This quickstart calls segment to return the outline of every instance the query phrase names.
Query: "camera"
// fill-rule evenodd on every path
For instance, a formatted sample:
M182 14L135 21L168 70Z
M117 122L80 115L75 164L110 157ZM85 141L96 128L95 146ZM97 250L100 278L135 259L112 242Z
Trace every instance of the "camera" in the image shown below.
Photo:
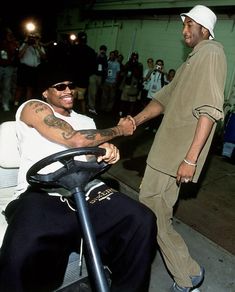
M35 38L33 37L29 37L27 41L28 45L34 45L36 42Z

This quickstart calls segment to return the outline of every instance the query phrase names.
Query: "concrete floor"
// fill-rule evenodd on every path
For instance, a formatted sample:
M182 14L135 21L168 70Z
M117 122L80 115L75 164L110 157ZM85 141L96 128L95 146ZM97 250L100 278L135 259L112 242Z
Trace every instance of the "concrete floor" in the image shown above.
M235 256L188 225L175 217L173 223L176 230L183 236L193 258L197 260L199 264L203 266L206 270L205 279L202 286L199 289L200 292L235 292ZM158 252L152 267L152 274L149 292L169 292L169 288L172 284L172 280L165 267L163 261L159 252ZM138 193L128 186L119 181L119 185L121 190L131 196L132 198L137 199ZM114 177L108 173L106 176L113 180Z

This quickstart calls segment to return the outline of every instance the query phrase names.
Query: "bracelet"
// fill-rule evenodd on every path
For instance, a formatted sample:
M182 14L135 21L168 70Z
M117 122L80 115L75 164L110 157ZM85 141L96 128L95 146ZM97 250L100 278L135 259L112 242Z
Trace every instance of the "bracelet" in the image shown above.
M187 164L191 166L192 166L196 167L197 165L197 163L193 163L184 158L183 161Z

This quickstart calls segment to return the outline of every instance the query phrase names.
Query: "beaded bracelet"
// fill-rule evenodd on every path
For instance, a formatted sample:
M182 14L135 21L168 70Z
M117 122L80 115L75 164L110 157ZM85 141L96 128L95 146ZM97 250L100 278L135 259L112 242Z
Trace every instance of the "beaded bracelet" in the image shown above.
M183 161L187 164L191 166L192 166L196 167L197 165L197 163L193 163L184 158Z

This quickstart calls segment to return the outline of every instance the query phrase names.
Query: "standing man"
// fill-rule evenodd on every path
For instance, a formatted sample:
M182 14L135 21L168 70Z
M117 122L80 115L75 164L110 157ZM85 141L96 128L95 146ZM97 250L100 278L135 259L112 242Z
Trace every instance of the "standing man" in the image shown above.
M136 52L132 52L132 53L128 61L125 65L124 67L124 71L122 83L120 86L122 93L120 99L120 108L119 110L121 115L124 115L129 114L133 115L136 109L136 103L140 98L143 80L143 64L139 62L139 54Z
M71 46L70 63L71 68L74 75L73 77L76 87L74 93L75 100L79 101L79 113L85 114L86 110L85 103L85 97L89 83L89 77L93 74L96 69L96 53L94 49L87 45L87 34L82 31L77 34L77 43Z
M161 125L157 132L156 136L147 159L147 165L141 186L140 195L140 201L150 207L157 215L158 237L158 243L168 269L173 277L174 281L171 291L188 292L202 283L204 276L204 270L190 255L187 247L183 239L174 229L172 225L173 208L178 198L178 194L182 183L197 182L208 153L216 127L217 122L223 118L224 90L227 70L226 59L222 45L214 40L214 34L213 30L216 22L216 15L208 8L198 4L187 13L181 13L183 24L183 33L185 44L192 49L187 59L180 67L171 83L165 86L154 95L153 99L146 108L134 117L137 126L163 113L164 115Z
M27 35L24 41L21 45L19 49L19 55L18 53L19 61L17 73L17 85L14 104L16 106L18 106L24 96L26 100L28 100L37 94L37 81L38 67L42 62L46 60L47 57L46 52L41 42L41 36L38 32L34 32Z
M115 51L111 51L109 56L108 63L108 67L107 72L108 70L107 76L105 80L102 88L101 103L100 107L101 111L105 112L107 113L112 111L114 106L116 94L118 77L120 70L120 64L115 57Z
M19 44L10 28L6 27L6 28L1 29L0 34L0 85L1 83L0 90L0 97L2 105L4 111L10 111L10 103L13 99L13 87L14 77L16 73L17 67L17 63Z
M94 71L90 76L89 80L88 93L88 112L94 115L97 115L96 107L97 103L97 98L101 93L101 88L105 79L107 78L108 61L106 53L107 53L107 49L106 45L101 45L99 49L99 52L96 57L96 62Z

